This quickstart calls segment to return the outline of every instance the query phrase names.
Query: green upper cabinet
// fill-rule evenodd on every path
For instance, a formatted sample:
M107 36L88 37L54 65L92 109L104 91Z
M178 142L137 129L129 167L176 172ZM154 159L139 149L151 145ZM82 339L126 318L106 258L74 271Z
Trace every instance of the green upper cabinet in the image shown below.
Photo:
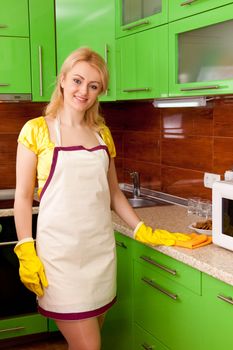
M225 0L174 0L170 0L169 3L169 21L173 21L181 18L189 16L206 11L225 5L230 3L233 1Z
M54 0L33 0L29 0L30 28L31 59L31 69L32 91L32 101L49 101L53 90L56 77L56 64L55 41L55 25L54 4Z
M57 42L57 54L58 68L60 68L65 58L74 50L81 46L89 47L96 51L104 58L107 63L110 75L110 79L108 92L100 98L103 101L108 101L115 100L115 4L114 0L102 0L101 5L99 0L86 1L80 0L56 0L56 20Z
M28 13L28 0L0 0L0 36L14 36L27 37L29 36Z
M138 32L147 29L164 24L168 22L168 0L116 0L116 36L117 38Z
M119 39L117 41L117 100L144 99L159 97L168 97L168 26L165 25Z
M27 94L31 94L30 65L30 57L29 40L28 38L12 37L0 37L0 50L1 54L0 67L0 94ZM30 95L29 95L28 99L30 99Z
M233 46L228 43L232 43L233 29L233 21L232 17L233 9L233 3L222 7L170 23L169 26L169 96L176 96L212 95L221 94L228 94L233 93Z

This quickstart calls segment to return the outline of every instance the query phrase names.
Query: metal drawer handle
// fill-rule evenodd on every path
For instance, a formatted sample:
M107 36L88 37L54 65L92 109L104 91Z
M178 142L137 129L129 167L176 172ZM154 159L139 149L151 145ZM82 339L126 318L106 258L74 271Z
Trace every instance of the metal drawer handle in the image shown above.
M189 88L181 88L180 91L192 91L199 90L214 89L218 89L222 87L219 85L211 85L209 86L204 86Z
M168 296L174 300L176 300L178 297L178 295L171 293L164 289L162 287L155 283L151 280L145 277L144 277L140 280L144 281L144 282L157 290L158 290L164 294Z
M146 91L150 91L150 88L135 88L133 89L124 89L123 92L135 92Z
M26 328L21 326L17 327L3 329L0 329L0 333L11 332L20 331L25 329Z
M146 350L153 350L153 347L147 344L148 343L145 343L141 344L141 347Z
M14 245L18 243L18 241L9 241L7 242L0 242L0 246L3 246Z
M220 294L216 296L218 297L218 298L232 305L233 305L233 298L231 297L226 297Z
M133 25L127 26L129 27L124 27L123 29L124 31L129 30L130 30L139 26L144 25L150 24L151 23L147 20L143 21L139 23Z
M0 29L8 28L8 25L2 24L0 24Z
M170 269L158 263L150 258L146 256L140 256L141 259L161 269L173 275L176 275L177 271L172 269Z
M125 242L116 241L116 245L123 248L127 249L127 246L123 243Z
M198 0L189 0L185 1L179 5L182 6L191 5L193 3L197 1Z
M38 51L39 67L39 75L40 91L40 95L42 98L43 94L43 72L42 55L42 47L40 44L38 47Z
M0 87L6 87L10 85L11 84L0 83Z

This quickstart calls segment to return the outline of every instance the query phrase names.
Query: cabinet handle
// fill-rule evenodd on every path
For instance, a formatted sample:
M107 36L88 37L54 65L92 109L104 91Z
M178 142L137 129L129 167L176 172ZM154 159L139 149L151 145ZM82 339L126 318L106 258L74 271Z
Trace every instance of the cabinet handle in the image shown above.
M7 242L0 242L0 246L3 246L14 245L18 243L18 241L9 241Z
M221 88L220 85L211 85L209 86L194 87L190 88L192 87L188 88L181 88L180 91L193 91L198 90L213 89L217 89Z
M135 92L146 91L150 91L150 88L136 88L134 89L124 89L123 92Z
M25 329L25 327L19 326L20 327L15 327L3 329L0 329L0 333L11 332L20 331Z
M2 24L0 24L0 29L8 28L8 25Z
M141 280L144 282L157 290L158 290L164 294L175 300L178 298L178 295L171 293L168 291L162 288L162 287L155 283L151 280L145 277L144 276Z
M142 346L141 347L146 350L153 350L153 347L145 343L144 343L140 345Z
M123 243L125 242L116 241L116 245L123 248L127 249L127 246Z
M124 31L129 30L130 30L139 26L147 24L150 24L150 21L146 20L144 21L143 21L139 23L128 26L123 28Z
M43 94L43 72L42 57L42 46L39 45L38 47L38 51L39 65L39 75L40 91L40 95L42 98Z
M104 49L105 55L105 60L107 67L108 65L108 58L109 48L107 42L105 45L105 51ZM105 93L106 96L108 96L108 88Z
M0 83L0 87L3 87L10 86L10 84Z
M191 5L193 3L197 1L198 0L189 0L185 1L179 5L182 6Z
M233 298L231 297L226 297L220 294L216 296L218 297L218 298L226 302L231 304L232 306L233 304Z
M170 269L158 263L150 258L146 256L140 256L141 259L161 269L173 275L176 275L177 271L172 269Z

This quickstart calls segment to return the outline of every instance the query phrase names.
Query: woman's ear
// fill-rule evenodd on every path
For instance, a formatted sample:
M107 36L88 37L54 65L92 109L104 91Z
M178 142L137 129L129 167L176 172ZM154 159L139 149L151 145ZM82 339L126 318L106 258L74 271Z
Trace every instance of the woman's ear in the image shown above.
M60 79L60 85L63 90L64 87L64 81L65 79L63 74Z

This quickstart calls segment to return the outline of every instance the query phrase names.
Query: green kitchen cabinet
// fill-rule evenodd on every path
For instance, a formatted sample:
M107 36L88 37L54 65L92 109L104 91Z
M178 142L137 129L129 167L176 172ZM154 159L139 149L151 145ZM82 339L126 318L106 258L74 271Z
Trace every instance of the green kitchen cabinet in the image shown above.
M142 328L135 324L134 327L134 350L143 350L141 349L148 350L169 350L166 346L161 343L149 333L147 332Z
M229 285L210 276L203 273L202 286L203 293L201 306L202 310L202 316L199 321L202 325L203 330L202 342L202 346L197 349L204 350L210 349L213 350L225 349L223 350L233 349L233 335L232 331L233 317L233 286Z
M29 315L11 318L4 319L0 320L0 340L22 336L39 333L47 332L47 319L44 317L38 314L31 314L33 315Z
M102 0L101 5L99 0L86 1L80 0L56 0L56 31L58 68L60 68L65 58L74 50L81 46L89 47L96 51L104 58L107 63L110 75L109 88L106 94L104 94L99 100L106 101L115 100L115 0Z
M133 283L133 259L132 261L133 240L119 233L116 233L117 259L117 300L113 307L107 313L103 327L102 334L102 350L133 350L132 325L133 325L132 314Z
M169 21L173 21L184 17L191 16L195 14L210 10L233 2L229 0L171 0L173 1L169 1Z
M130 34L134 34L140 31L146 30L166 23L168 22L168 0L116 0L116 36L117 38L125 36Z
M170 23L169 26L169 96L191 96L229 94L233 93L233 46L228 44L232 41L233 31L233 20L232 16L233 10L233 3L227 5Z
M32 92L32 100L37 102L44 101L49 101L55 85L56 77L56 62L55 39L55 25L54 0L40 0L39 4L37 0L29 0L30 26L30 46L31 68Z
M1 54L0 67L0 94L29 94L28 99L30 99L31 88L30 69L30 59L29 38L19 37L7 37L0 36L0 50Z
M0 36L25 37L29 37L28 9L28 0L0 0Z
M116 40L117 48L117 100L144 99L159 97L168 97L168 26L165 25L145 31L136 34L121 38Z
M201 348L201 337L196 336L192 336L194 328L197 335L203 331L199 322L202 312L200 307L200 302L201 296L200 292L201 280L201 272L164 255L164 260L162 254L135 242L138 246L134 253L134 302L133 306L134 314L134 322L143 329L150 334L160 343L169 349L174 350L196 350Z

